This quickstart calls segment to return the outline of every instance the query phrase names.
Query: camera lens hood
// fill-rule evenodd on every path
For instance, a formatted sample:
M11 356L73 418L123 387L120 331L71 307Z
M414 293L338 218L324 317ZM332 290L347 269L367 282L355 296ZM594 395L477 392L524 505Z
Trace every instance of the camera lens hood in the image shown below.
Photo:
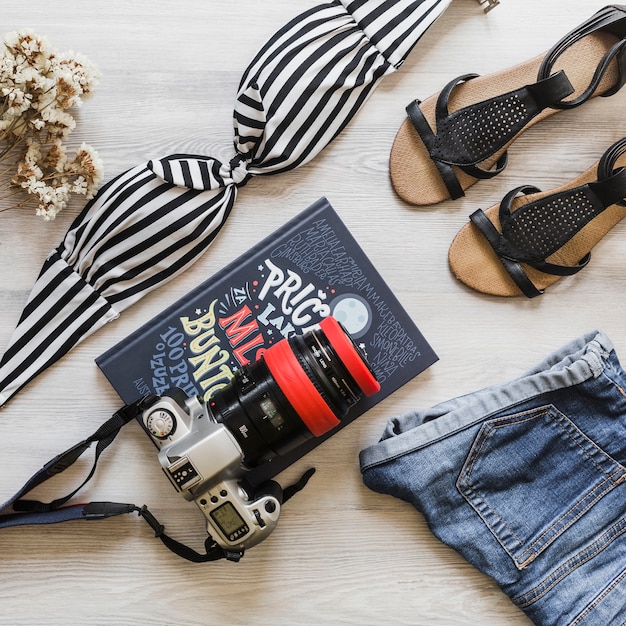
M321 388L311 376L315 377L315 372L311 372L295 353L294 348L288 341L281 341L265 352L263 358L272 376L299 417L314 436L321 436L340 423L340 419L325 399ZM318 325L328 342L328 346L341 363L337 372L339 379L345 375L339 371L345 371L348 379L352 378L362 393L369 396L380 390L380 386L360 351L338 321L332 317L327 317Z

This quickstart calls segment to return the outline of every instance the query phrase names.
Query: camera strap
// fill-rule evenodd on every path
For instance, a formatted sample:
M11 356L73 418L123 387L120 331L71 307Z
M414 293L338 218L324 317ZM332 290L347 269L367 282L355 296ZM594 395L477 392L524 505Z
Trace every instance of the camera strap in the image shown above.
M217 560L223 558L238 562L244 553L239 551L227 551L217 544L210 535L205 542L206 553L200 553L166 535L163 526L145 506L112 502L94 502L64 506L94 475L101 454L114 440L124 425L133 420L156 399L152 395L137 402L125 406L118 411L89 437L53 458L34 474L14 496L0 506L0 529L28 525L44 525L76 520L92 521L135 512L146 521L167 548L184 559L197 563ZM51 478L61 473L73 465L95 442L96 444L93 466L84 481L69 494L47 503L38 500L25 498L30 492ZM283 502L305 486L314 470L308 470L299 482L283 491Z

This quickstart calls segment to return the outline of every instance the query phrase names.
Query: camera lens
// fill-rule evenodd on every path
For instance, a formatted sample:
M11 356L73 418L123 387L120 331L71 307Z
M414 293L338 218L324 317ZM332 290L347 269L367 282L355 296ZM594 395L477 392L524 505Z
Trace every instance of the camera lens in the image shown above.
M301 335L282 340L265 351L261 359L237 371L232 381L208 402L214 418L225 425L237 440L244 454L244 461L249 468L288 452L313 436L321 436L339 424L348 411L364 395L370 396L378 391L380 387L363 354L336 319L329 317L323 320L317 328Z

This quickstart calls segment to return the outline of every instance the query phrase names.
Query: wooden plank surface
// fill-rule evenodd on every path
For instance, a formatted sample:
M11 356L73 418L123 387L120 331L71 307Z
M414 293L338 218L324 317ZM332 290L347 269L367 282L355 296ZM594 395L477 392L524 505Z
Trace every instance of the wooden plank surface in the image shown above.
M511 148L510 166L503 175L475 186L464 199L428 208L412 208L394 194L388 175L388 152L409 100L428 97L457 74L501 70L544 51L603 4L581 0L505 0L486 16L475 0L456 0L418 44L401 70L386 79L342 135L313 162L292 173L254 179L240 191L232 216L217 241L193 268L124 313L120 319L90 338L20 393L0 413L0 501L10 496L44 461L89 434L121 404L95 365L93 359L321 196L327 196L437 352L441 361L281 475L285 485L312 464L318 471L306 490L286 506L275 534L248 553L240 563L188 564L165 550L142 521L132 517L99 523L0 532L0 624L27 624L284 624L288 626L406 624L425 626L521 626L531 623L494 584L433 537L421 516L406 503L368 491L361 482L357 453L378 439L388 418L412 408L421 408L516 376L568 341L596 327L606 331L621 354L626 354L625 295L626 231L621 223L594 249L592 262L581 274L561 281L537 300L491 298L468 290L451 275L447 263L448 246L473 210L494 205L510 188L528 182L545 189L565 182L592 164L612 142L626 134L625 92L558 115L526 132ZM317 3L312 0L241 0L237 2L84 0L7 2L2 15L2 32L28 27L48 37L58 50L79 50L100 66L103 76L94 96L82 107L73 140L92 143L104 161L107 179L133 165L173 152L196 152L230 159L232 147L232 104L240 74L265 40L288 19ZM152 446L138 428L128 427L102 461L102 467L83 498L148 503L173 536L201 548L205 531L196 508L175 494L158 469ZM7 343L46 254L55 247L82 204L76 202L49 224L26 212L0 213L0 346ZM63 476L53 487L61 493L73 483Z

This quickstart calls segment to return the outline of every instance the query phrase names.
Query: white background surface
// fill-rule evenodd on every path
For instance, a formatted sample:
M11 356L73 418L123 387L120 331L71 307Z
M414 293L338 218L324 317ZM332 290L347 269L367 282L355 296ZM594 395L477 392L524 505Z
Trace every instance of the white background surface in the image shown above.
M522 626L530 623L496 586L432 536L420 514L404 502L368 491L361 482L357 453L378 439L388 418L415 407L423 407L519 375L554 349L594 327L605 330L621 354L626 354L625 299L626 235L621 223L595 248L590 265L577 276L562 280L538 299L499 299L472 292L454 279L447 266L447 250L452 239L474 209L491 206L513 187L527 182L546 189L569 180L596 161L609 145L626 133L626 91L555 116L524 134L512 147L507 172L473 187L464 199L428 208L412 208L395 196L388 177L388 152L409 100L428 97L455 76L469 72L486 73L513 65L544 51L604 4L582 0L505 0L486 16L475 0L456 0L422 39L399 72L386 79L342 135L309 165L287 174L253 179L240 193L228 223L206 255L182 277L157 290L85 342L23 390L0 413L0 500L6 500L44 461L92 433L121 403L95 365L93 359L321 196L326 195L441 358L438 363L321 446L279 478L286 485L312 464L318 471L307 488L285 507L277 530L267 541L251 550L240 563L189 564L165 550L144 522L132 516L91 524L77 522L55 527L0 532L0 624L285 624L290 626L368 624ZM294 16L317 3L312 0L148 1L33 0L7 4L3 9L2 32L28 27L49 38L58 50L80 50L98 65L104 75L92 99L83 106L73 140L92 143L105 162L107 179L136 164L174 152L189 152L231 158L232 106L240 74L268 36ZM102 459L100 471L81 499L147 503L173 536L200 549L204 538L203 522L194 505L183 502L162 476L150 441L132 424ZM7 343L46 254L56 246L81 205L77 202L48 224L25 212L0 213L0 346ZM67 492L73 482L63 477L43 498Z

